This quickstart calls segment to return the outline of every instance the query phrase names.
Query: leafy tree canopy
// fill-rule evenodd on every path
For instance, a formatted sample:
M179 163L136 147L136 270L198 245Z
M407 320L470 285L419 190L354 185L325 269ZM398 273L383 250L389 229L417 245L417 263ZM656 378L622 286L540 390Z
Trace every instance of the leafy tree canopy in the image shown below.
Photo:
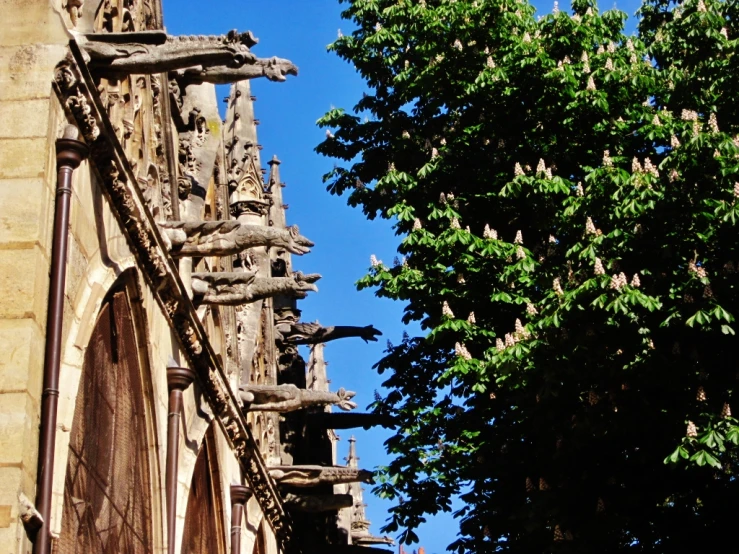
M394 219L402 258L391 266L375 260L359 286L405 303L404 322L419 321L424 333L390 346L376 368L387 375L388 394L375 402L374 409L397 417L401 426L386 445L395 458L384 471L378 492L397 501L385 528L411 543L425 515L450 509L452 497L461 493L460 535L449 549L461 552L698 552L731 543L739 493L736 477L739 422L731 416L731 400L738 376L735 315L739 312L737 232L739 184L737 28L739 4L733 0L646 0L637 37L624 34L625 13L615 10L600 12L593 0L574 0L571 14L558 10L537 20L529 2L514 0L350 0L343 15L357 26L329 48L356 67L370 90L350 112L334 108L318 122L331 130L316 150L339 161L326 178L331 193L343 194L368 216Z

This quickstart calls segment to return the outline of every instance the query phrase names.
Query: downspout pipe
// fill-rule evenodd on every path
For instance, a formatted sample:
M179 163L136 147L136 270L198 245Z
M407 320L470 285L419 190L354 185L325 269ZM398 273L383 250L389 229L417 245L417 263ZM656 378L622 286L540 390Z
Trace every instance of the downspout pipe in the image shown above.
M57 424L60 368L62 340L64 296L65 287L73 172L88 155L89 151L84 142L78 140L78 129L72 125L65 127L64 137L56 140L57 179L55 209L50 272L50 280L47 313L45 352L41 403L36 506L43 521L34 541L33 554L49 554L51 550L51 532L50 528L56 430Z
M175 554L177 497L177 479L178 471L180 432L180 424L183 401L183 391L187 389L196 377L192 369L181 367L168 367L167 372L167 378L169 393L169 407L167 437L167 452L165 481L167 526L167 554Z
M248 487L241 485L231 485L230 490L230 495L232 512L231 539L231 554L240 554L240 544L242 524L244 509L246 504L253 494L253 491Z

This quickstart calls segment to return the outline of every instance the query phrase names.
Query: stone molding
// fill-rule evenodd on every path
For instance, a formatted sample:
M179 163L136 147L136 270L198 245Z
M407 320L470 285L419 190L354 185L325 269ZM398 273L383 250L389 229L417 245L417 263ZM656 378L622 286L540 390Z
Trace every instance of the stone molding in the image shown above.
M95 168L100 176L100 182L140 269L165 317L177 336L209 404L227 437L260 506L272 528L282 551L292 553L299 553L301 549L292 536L292 524L281 499L262 459L255 441L247 427L236 398L179 276L176 265L145 203L128 160L104 110L91 75L85 63L83 55L75 41L70 41L68 58L59 63L55 72L53 87L68 115L76 122L90 149L91 168Z

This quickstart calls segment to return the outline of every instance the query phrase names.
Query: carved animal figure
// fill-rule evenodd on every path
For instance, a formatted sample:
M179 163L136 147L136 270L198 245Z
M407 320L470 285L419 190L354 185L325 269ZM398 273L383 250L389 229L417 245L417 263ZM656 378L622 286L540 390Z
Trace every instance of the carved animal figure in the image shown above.
M279 484L297 487L311 487L323 484L340 484L356 482L362 482L370 484L374 483L372 472L360 469L338 466L300 465L296 466L272 466L268 468L269 475Z
M249 272L217 272L213 273L192 273L192 287L195 303L225 305L241 305L280 295L286 295L298 298L305 298L309 291L317 292L318 288L314 283L322 277L318 274L304 274L297 272L288 277L277 277L271 278L255 277L255 273Z
M281 323L276 325L276 328L282 336L284 341L296 344L316 344L349 337L357 337L362 338L365 342L372 341L378 341L377 337L383 334L371 325L363 327L353 326L337 326L323 327L318 323L299 323Z
M317 495L299 495L288 493L282 497L286 506L295 510L304 512L315 513L333 511L337 511L342 508L347 508L352 506L353 502L353 498L351 494Z
M357 404L351 401L356 393L340 388L336 393L301 389L291 383L282 385L254 385L244 386L240 391L240 397L247 411L264 411L289 412L316 406L335 405L343 410L348 411L356 408Z
M238 68L246 64L256 63L258 59L248 49L259 41L249 32L241 34L234 30L223 36L168 36L164 31L139 31L137 32L105 33L73 33L78 44L90 57L90 68L95 74L105 76L118 76L130 74L153 74L200 66L204 68L215 66L223 66Z
M204 82L216 84L226 84L263 77L275 82L285 82L288 75L298 76L298 67L288 60L276 57L269 58L258 58L252 62L236 67L232 67L223 65L207 67L197 66L178 71L178 77L188 84L200 84Z
M283 248L294 254L301 255L309 252L314 243L300 235L298 226L293 226L283 229L257 225L248 225L235 221L197 221L191 222L169 221L158 224L173 256L224 256L237 254L249 248L261 246Z

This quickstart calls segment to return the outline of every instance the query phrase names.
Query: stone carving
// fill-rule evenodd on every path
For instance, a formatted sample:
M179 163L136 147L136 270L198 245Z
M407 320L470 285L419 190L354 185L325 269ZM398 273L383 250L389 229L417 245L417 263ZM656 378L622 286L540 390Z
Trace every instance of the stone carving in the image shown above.
M278 484L299 487L311 487L326 484L342 484L355 482L374 483L372 472L360 469L340 466L299 465L295 466L276 466L268 467L268 473Z
M291 521L259 455L255 440L249 431L216 355L194 310L186 298L174 270L175 266L158 239L159 234L143 207L129 161L117 154L123 150L117 137L103 128L90 143L90 160L102 177L103 191L109 196L111 209L119 221L154 296L181 342L185 356L198 374L198 380L213 412L222 425L261 508L274 530L281 552L295 552ZM71 94L83 99L90 111L69 111L87 138L89 117L93 122L103 117L97 110L90 91L95 89L94 83L78 73L76 65L84 62L73 54L73 58L65 62L69 72L66 77L55 74L57 92L63 105L67 106ZM74 80L71 86L63 86L70 75Z
M318 274L304 274L297 272L288 277L272 278L255 277L256 272L220 272L216 273L192 273L192 288L196 301L205 304L231 305L235 306L253 302L279 295L288 295L297 298L305 298L309 291L317 292L318 288L314 283L322 277Z
M337 326L323 327L318 323L296 323L277 323L276 328L281 335L283 340L294 344L316 344L349 337L357 337L362 338L365 342L372 341L378 341L377 336L382 335L382 333L371 325L363 327L349 326Z
M239 81L265 77L272 82L284 82L288 75L298 76L298 68L291 61L276 57L270 58L259 58L237 67L222 65L207 67L191 67L177 72L177 77L187 84L199 84L206 82L217 84L229 84Z
M78 20L83 16L84 0L66 0L64 7L67 11L69 13L72 24L76 27Z
M251 385L243 386L240 390L240 397L244 405L245 410L252 411L265 411L290 412L316 406L335 405L343 410L348 411L356 408L357 404L351 401L356 393L340 388L336 393L301 389L291 383L282 385Z
M300 235L298 227L294 226L285 229L256 225L243 224L237 221L161 222L159 226L165 239L169 241L170 253L174 256L225 256L237 254L249 248L261 246L283 248L294 254L301 255L309 252L314 243Z
M89 144L96 140L100 133L96 118L92 112L91 103L85 94L87 91L84 84L80 82L79 76L77 70L68 60L64 60L55 68L55 81L64 96L66 107L71 111L78 123L85 139Z
M288 493L283 496L285 506L301 512L317 513L335 511L344 508L351 507L353 502L351 494L317 495L299 495Z
M22 491L18 496L19 500L19 509L18 514L29 538L35 537L38 530L43 525L44 521L42 516L33 503Z
M163 31L140 31L116 33L74 33L77 43L89 55L89 65L92 72L105 77L119 77L131 74L150 74L168 72L198 66L206 67L217 66L226 66L236 68L257 62L257 58L248 49L258 41L250 32L240 33L234 30L223 36L169 36Z

